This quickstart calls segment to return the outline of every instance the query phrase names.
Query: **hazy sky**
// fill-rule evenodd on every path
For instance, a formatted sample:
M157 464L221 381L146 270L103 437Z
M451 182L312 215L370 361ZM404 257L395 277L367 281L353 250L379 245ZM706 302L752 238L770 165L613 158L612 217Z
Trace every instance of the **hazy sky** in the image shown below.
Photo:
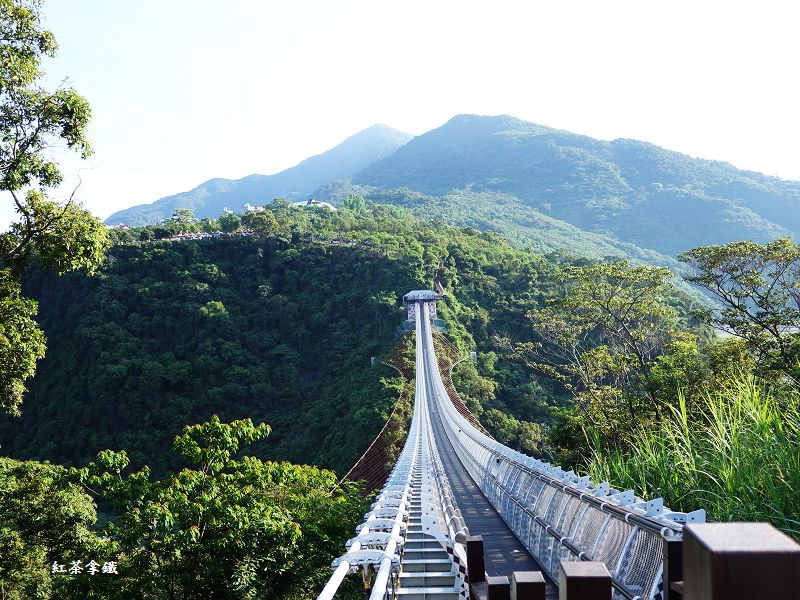
M800 100L798 15L800 10L787 1L525 1L241 0L45 0L46 23L61 44L58 57L44 66L53 83L67 77L94 108L91 138L97 154L89 161L70 161L65 170L84 179L79 195L97 216L104 218L116 210L188 189L212 177L236 178L253 173L272 174L333 146L354 133L378 122L415 134L437 127L458 113L503 114L604 139L639 138L695 156L729 161L739 167L799 180Z

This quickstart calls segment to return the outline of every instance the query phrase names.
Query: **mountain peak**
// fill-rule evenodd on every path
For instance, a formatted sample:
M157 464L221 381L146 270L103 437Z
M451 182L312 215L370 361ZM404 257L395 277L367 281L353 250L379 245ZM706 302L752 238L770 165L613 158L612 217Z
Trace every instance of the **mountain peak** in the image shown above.
M382 124L376 124L351 136L336 146L320 154L306 159L295 166L273 175L250 175L237 180L212 179L189 191L159 199L152 203L139 205L113 214L106 220L107 224L124 224L136 226L156 223L169 217L178 208L191 208L198 218L209 217L214 218L221 214L224 207L242 211L245 204L266 204L276 198L303 199L320 186L334 180L349 178L374 162L391 154L415 137Z

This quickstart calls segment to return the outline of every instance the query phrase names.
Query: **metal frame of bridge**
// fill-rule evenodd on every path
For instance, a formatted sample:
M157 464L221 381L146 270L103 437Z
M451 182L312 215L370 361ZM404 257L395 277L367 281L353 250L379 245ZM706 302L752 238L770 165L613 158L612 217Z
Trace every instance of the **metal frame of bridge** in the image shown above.
M704 510L687 514L668 510L661 499L646 501L627 491L614 490L606 482L594 486L589 479L510 449L476 429L454 406L443 385L434 350L429 311L433 298L420 298L415 313L416 337L416 394L410 432L398 461L357 533L347 544L347 552L333 563L334 573L317 600L331 600L347 573L361 572L365 582L372 582L370 600L401 598L408 600L452 600L470 597L465 544L469 534L482 534L488 547L503 527L509 528L524 551L537 562L503 559L501 554L486 552L486 572L501 575L514 561L525 571L533 564L556 582L562 561L602 561L611 577L615 597L631 600L661 599L664 585L664 547L668 541L681 540L684 524L705 522ZM458 504L485 499L489 519L470 521L486 530L469 532ZM451 488L451 479L460 485Z

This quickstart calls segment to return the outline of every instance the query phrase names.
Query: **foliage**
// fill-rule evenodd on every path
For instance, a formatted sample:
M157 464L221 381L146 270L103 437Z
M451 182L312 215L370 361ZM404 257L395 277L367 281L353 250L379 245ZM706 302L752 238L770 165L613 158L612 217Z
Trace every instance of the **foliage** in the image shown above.
M798 247L783 239L766 245L744 242L692 249L681 257L696 269L688 279L714 294L722 303L721 310L704 312L709 323L736 336L701 345L696 337L685 333L673 336L660 356L651 361L645 384L650 394L666 410L662 420L638 423L623 445L609 446L600 428L589 428L587 435L594 443L595 458L589 464L590 473L619 487L630 487L646 497L664 496L671 508L681 510L706 509L711 520L767 520L800 539L800 454L796 451L800 435L800 397L796 383L798 330L800 323L797 302ZM569 431L564 418L562 431Z
M0 192L5 192L13 200L19 219L7 232L0 234L0 302L5 319L0 324L0 351L6 359L0 362L0 404L7 413L17 414L24 390L24 382L34 373L36 361L41 358L44 350L44 338L31 319L35 312L35 304L21 296L16 281L32 262L60 274L77 268L92 273L102 261L108 242L106 231L100 222L70 199L61 204L48 198L46 192L62 183L62 174L50 155L50 149L64 145L86 157L90 152L86 131L91 113L88 103L70 87L48 91L41 87L40 65L43 59L54 56L57 47L53 34L41 28L40 0L0 0L0 176Z
M470 186L451 190L443 195L424 194L407 187L390 190L347 182L334 182L319 189L314 195L335 202L342 202L350 195L360 195L369 202L389 204L405 208L421 219L434 220L456 226L468 226L483 231L493 231L499 233L513 245L541 254L564 254L597 260L608 259L623 259L680 269L680 263L670 256L644 247L620 240L598 231L587 231L547 214L547 210L538 210L517 196L487 189L477 190Z
M515 448L527 454L536 456L540 455L544 439L541 426L537 423L521 421L495 408L491 408L484 413L483 422L494 438L504 444Z
M7 412L13 415L18 415L22 396L25 391L24 381L34 375L36 368L36 361L44 356L45 346L44 336L33 318L36 314L36 302L21 296L19 283L4 269L0 269L0 366L0 373L0 405Z
M242 226L259 234L269 236L273 235L278 231L279 225L272 211L261 210L259 211L248 211L242 217Z
M361 196L357 194L349 194L344 200L342 204L344 208L352 211L357 214L363 214L366 210L366 204L365 199Z
M176 208L172 216L169 220L179 229L182 231L196 231L200 229L199 223L192 210L188 208Z
M217 218L221 231L228 233L238 231L242 226L242 220L238 215L232 212L224 213Z
M622 441L640 419L660 414L660 402L646 385L655 359L664 353L667 345L673 338L676 325L676 312L665 303L670 273L667 269L643 266L632 267L623 261L564 268L557 276L564 284L564 294L529 314L537 341L517 345L514 352L530 366L562 383L575 399L576 405L588 426L602 432L603 439L612 444Z
M767 521L800 539L800 455L797 450L800 439L800 396L796 390L776 395L750 375L739 374L720 388L705 393L693 414L681 395L677 404L669 408L669 418L639 427L627 448L611 451L598 448L595 462L590 464L589 473L596 481L610 481L615 486L632 489L647 498L663 496L672 509L686 511L704 508L710 521Z
M104 450L85 468L72 470L49 464L0 458L0 543L0 590L4 598L263 598L305 598L320 589L330 573L329 566L366 507L359 488L351 483L338 486L336 474L313 467L262 461L252 456L239 456L241 448L269 435L270 427L246 419L225 424L215 417L203 424L187 426L174 442L174 448L191 466L160 480L151 480L149 468L129 473L127 453ZM81 561L84 567L92 559L99 565L114 561L118 575L53 573L52 565ZM98 522L90 493L109 510L104 526Z
M216 416L206 423L186 427L174 443L174 448L191 466L160 481L150 481L148 468L126 474L129 461L125 452L104 451L81 473L88 490L112 502L115 518L103 532L119 545L121 577L114 579L112 588L102 591L114 597L174 598L178 597L281 598L318 589L329 574L329 564L365 506L353 484L338 488L335 474L312 467L263 461L251 456L235 457L242 446L266 437L271 429L264 424L255 425L248 419L224 424Z
M52 562L63 563L89 556L102 556L106 544L91 531L96 518L95 508L91 500L71 478L66 468L45 463L0 458L0 573L0 598L15 599L64 597L63 581L54 581L51 575Z
M681 255L680 259L693 267L695 273L685 278L708 291L721 305L721 309L704 311L704 318L716 328L742 339L755 351L759 362L778 368L791 368L800 356L792 335L800 324L800 247L786 239L780 239L764 245L749 241L736 242L718 246L704 246L693 249Z
M16 421L0 419L1 450L18 457L47 458L71 465L81 465L103 448L126 448L135 468L147 463L157 475L182 465L169 451L170 440L186 422L202 422L216 413L224 420L267 418L277 429L268 448L255 445L254 454L333 468L343 475L369 443L387 417L397 393L397 378L383 367L370 368L370 356L381 356L394 344L393 333L404 317L399 301L407 290L430 286L435 275L448 290L440 311L461 351L477 349L479 362L460 365L453 377L476 415L493 408L528 423L548 423L551 407L565 402L564 391L551 381L536 378L524 366L507 361L508 353L496 344L494 334L507 333L522 341L532 338L525 314L555 292L555 265L544 258L514 249L494 234L421 222L396 207L369 205L365 212L306 210L278 200L266 209L279 226L274 236L238 236L169 242L135 242L152 237L152 228L128 229L129 237L114 248L98 277L56 279L38 270L28 277L27 289L42 302L40 317L53 350L31 388L31 407Z

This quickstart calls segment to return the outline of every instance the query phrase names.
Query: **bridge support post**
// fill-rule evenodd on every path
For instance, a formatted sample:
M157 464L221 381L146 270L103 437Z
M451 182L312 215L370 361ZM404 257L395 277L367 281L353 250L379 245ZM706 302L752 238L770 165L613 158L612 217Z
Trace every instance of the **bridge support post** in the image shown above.
M511 600L545 600L546 594L546 586L544 578L541 572L537 571L516 571L512 573L511 596Z
M483 541L482 536L467 536L466 541L467 573L471 584L481 583L485 581L485 567Z
M663 594L662 598L665 600L679 600L682 596L672 589L672 584L683 580L683 544L682 540L665 540L663 546L663 558L664 562L663 583Z
M362 576L363 588L364 596L365 600L369 600L372 590L372 584L369 565L364 565L362 568Z
M612 581L611 576L603 562L562 561L560 565L559 588L559 600L612 600Z
M790 538L767 523L709 523L687 525L684 530L683 567L683 600L760 600L797 597L800 592L800 546Z

